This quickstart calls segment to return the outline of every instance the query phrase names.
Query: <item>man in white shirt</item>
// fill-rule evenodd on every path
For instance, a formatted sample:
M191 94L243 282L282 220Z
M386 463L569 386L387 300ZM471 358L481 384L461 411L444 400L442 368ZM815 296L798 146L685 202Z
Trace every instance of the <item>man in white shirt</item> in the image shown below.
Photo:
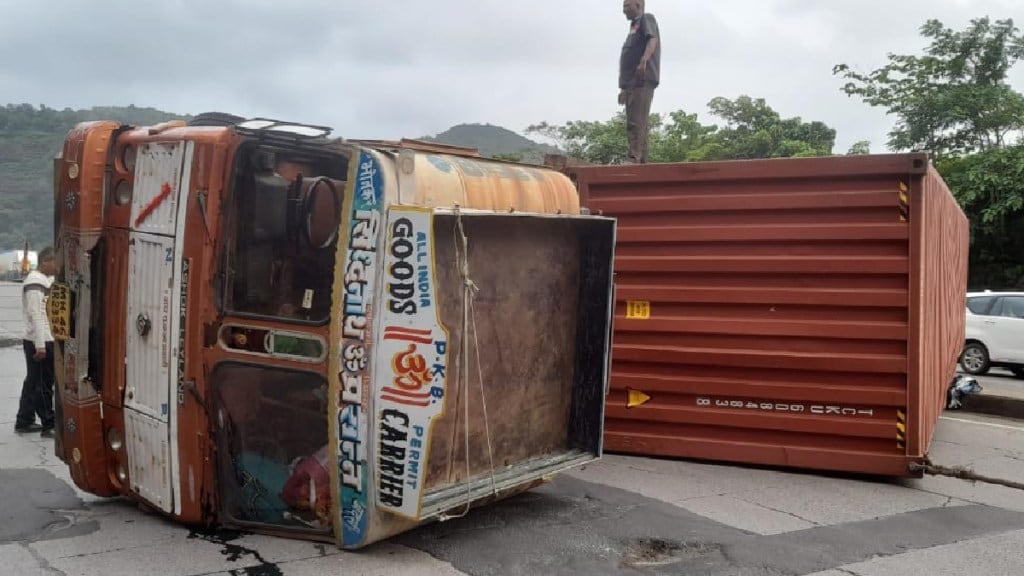
M46 304L53 276L56 272L56 264L52 248L46 247L39 252L37 270L32 271L24 278L22 298L24 321L26 329L23 344L27 368L27 374L23 384L14 432L21 433L40 431L43 436L52 436L55 423L53 405L54 381L53 340L46 312ZM41 426L35 423L36 414L40 418Z

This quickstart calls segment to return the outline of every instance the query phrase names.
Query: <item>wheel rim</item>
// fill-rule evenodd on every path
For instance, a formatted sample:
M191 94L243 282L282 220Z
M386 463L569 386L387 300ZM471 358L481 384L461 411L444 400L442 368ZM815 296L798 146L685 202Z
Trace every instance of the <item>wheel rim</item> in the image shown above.
M963 364L966 369L972 371L980 370L984 365L984 353L977 348L972 347L965 350L963 358Z

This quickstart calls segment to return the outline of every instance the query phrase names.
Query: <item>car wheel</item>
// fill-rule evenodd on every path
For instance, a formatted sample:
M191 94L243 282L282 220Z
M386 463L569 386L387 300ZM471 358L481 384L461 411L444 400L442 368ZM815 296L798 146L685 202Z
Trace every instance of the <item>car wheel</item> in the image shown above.
M1015 378L1024 379L1024 366L1017 366L1010 369L1013 374Z
M963 370L968 373L974 375L982 375L988 372L990 365L990 361L988 352L984 345L976 342L971 342L966 345L961 356L960 364Z

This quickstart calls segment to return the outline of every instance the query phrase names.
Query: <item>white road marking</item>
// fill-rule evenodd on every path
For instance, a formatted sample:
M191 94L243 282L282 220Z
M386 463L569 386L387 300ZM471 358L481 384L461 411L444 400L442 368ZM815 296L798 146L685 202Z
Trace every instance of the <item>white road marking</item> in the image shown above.
M1024 431L1024 426L1014 426L1002 424L992 423L975 420L958 418L946 416L941 416L940 419L945 420L971 424L975 424L985 426L1002 429L1018 431Z

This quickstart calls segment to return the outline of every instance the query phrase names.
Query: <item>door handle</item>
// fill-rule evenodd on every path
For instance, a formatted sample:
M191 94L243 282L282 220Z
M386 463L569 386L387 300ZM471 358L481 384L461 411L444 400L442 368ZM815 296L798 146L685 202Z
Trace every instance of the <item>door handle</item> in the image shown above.
M996 323L996 321L993 321L990 320L983 322L987 325L995 325Z

